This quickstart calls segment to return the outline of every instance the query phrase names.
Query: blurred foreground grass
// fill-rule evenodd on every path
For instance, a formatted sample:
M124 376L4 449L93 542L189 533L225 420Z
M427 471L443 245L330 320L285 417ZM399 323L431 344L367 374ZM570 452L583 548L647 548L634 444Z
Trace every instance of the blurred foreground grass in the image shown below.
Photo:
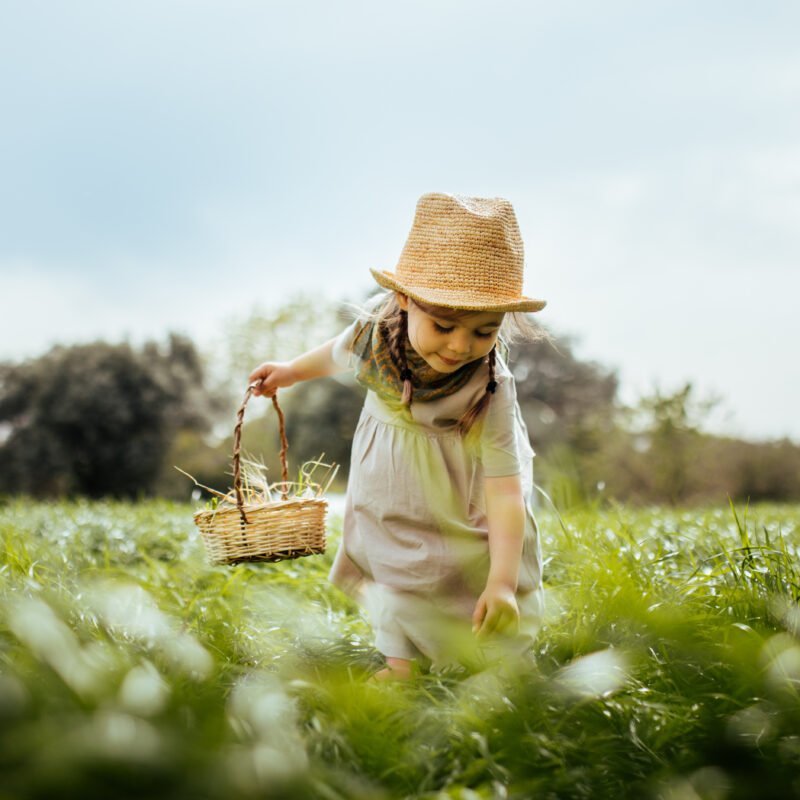
M368 685L364 678L379 665L366 622L324 578L338 539L335 520L328 555L274 565L208 566L191 520L191 508L162 502L37 504L10 500L0 508L0 798L168 797L173 798L474 798L649 797L673 800L800 797L800 568L800 508L765 506L736 509L573 512L562 519L541 512L548 591L547 619L533 659L473 674L428 675L409 686Z

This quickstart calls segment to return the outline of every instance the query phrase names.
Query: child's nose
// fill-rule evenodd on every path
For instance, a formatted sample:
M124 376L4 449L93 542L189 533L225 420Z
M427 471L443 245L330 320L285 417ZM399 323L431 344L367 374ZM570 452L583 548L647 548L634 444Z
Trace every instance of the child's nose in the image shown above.
M470 337L468 333L459 333L455 332L451 338L449 345L450 349L456 354L463 355L469 353L471 345Z

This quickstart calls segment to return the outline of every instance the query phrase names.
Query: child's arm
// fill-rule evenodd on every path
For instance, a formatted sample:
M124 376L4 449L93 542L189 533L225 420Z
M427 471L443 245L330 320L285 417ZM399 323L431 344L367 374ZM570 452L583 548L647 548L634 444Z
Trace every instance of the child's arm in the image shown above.
M523 545L525 512L520 475L485 478L486 509L489 531L490 569L486 587L478 601L473 616L473 630L481 636L497 631L517 628L519 621L519 611L515 597Z
M332 375L345 369L333 361L332 352L336 339L334 338L320 346L288 362L265 362L252 371L247 381L251 384L261 381L259 386L252 393L256 395L273 396L278 388L286 388L298 382L320 377Z

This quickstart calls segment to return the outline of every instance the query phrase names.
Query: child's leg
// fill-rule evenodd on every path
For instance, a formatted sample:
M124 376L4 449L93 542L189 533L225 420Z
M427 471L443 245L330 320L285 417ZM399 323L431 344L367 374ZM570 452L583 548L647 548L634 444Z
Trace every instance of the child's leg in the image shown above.
M400 681L409 680L413 674L413 661L409 659L390 657L386 657L387 667L379 671L372 676L370 680L378 682L398 680Z
M397 593L385 586L378 584L369 584L366 593L366 605L375 635L375 646L384 656L387 665L370 678L374 681L397 680L408 680L414 675L415 660L419 654L416 648L409 640L402 628L398 623L396 604Z

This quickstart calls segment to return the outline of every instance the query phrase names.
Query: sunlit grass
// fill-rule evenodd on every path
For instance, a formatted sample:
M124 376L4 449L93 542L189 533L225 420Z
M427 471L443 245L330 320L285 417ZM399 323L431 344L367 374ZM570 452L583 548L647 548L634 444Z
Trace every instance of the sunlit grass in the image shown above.
M187 506L159 502L35 504L20 500L0 506L0 798L173 797L469 798L590 797L739 798L800 796L800 567L800 508L766 507L685 511L616 509L539 515L546 555L547 615L534 658L478 672L424 675L409 686L369 685L365 678L380 665L367 624L353 605L325 581L338 534L335 522L328 554L285 563L209 567Z

